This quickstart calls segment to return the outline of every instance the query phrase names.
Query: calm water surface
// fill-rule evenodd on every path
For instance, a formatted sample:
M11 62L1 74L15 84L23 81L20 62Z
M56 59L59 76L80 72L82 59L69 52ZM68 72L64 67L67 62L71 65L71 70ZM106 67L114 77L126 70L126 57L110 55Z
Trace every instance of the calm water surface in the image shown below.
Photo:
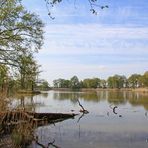
M51 141L55 140L54 144L62 148L147 148L148 146L148 94L137 93L125 91L109 91L87 92L51 91L32 97L20 97L20 99L13 102L13 105L18 106L25 106L29 110L33 110L37 112L56 112L71 113L74 109L74 113L78 113L80 114L74 118L76 119L69 119L54 125L43 126L38 128L36 132L39 137L39 142L46 145ZM85 114L83 117L81 113L79 113L80 107L78 104L77 99L79 99L81 103L89 112L89 114ZM36 148L40 148L33 143L30 147ZM116 115L113 111L113 107L117 106L116 111Z

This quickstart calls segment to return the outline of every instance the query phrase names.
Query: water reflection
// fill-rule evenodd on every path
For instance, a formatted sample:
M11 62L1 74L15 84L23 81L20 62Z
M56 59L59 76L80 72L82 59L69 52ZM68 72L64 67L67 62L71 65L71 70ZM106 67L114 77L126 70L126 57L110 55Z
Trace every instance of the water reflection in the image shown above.
M143 108L146 110L148 110L148 94L146 93L126 91L109 91L103 90L105 91L94 91L78 92L62 91L64 92L58 91L53 91L45 92L41 94L34 96L30 95L30 96L19 95L14 97L17 98L13 103L13 107L24 108L25 108L30 111L34 111L39 107L45 106L50 104L51 106L55 104L55 100L57 102L57 105L59 105L58 103L63 102L65 102L65 106L67 103L67 106L71 104L76 105L74 106L78 105L77 99L78 99L84 102L96 103L107 101L109 105L110 104L111 104L115 106L122 105L124 105L128 103L134 107L139 106L145 107Z
M23 94L15 96L15 99L13 99L13 100L10 106L11 109L23 109L28 111L32 111L34 112L36 108L36 107L40 106L44 106L44 103L39 101L35 101L35 99L36 95L24 95ZM43 94L40 96L44 97L48 97L48 94L44 95ZM14 98L14 96L12 97Z
M147 129L148 119L147 115L148 105L148 94L128 91L105 91L95 91L79 92L61 91L51 91L35 96L29 96L19 97L15 103L18 102L18 105L34 110L38 112L70 112L74 108L74 112L79 111L80 108L78 104L77 99L79 99L81 103L90 113L86 115L80 114L73 119L70 119L60 123L56 123L55 125L45 126L36 129L36 133L41 143L46 145L55 138L55 144L63 148L91 148L89 147L98 148L98 147L105 148L123 148L127 147L132 148L138 148L140 147L147 148L148 128ZM113 108L117 106L116 111L117 115L113 113ZM38 148L37 144L31 146L31 147Z
M117 105L129 103L133 106L143 106L147 111L148 109L148 94L146 93L137 92L125 91L100 91L94 92L96 91L91 92L92 91L88 92L58 92L54 92L54 94L53 98L60 101L65 100L69 100L73 103L77 103L77 99L81 99L88 102L88 101L92 102L96 102L103 101L107 100L109 104L112 104Z

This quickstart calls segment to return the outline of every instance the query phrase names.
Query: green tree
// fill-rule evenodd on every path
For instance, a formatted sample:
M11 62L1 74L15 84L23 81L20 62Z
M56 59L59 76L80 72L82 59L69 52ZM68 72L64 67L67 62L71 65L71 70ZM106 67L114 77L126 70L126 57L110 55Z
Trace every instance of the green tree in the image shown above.
M108 87L113 88L121 88L126 87L126 77L125 76L115 75L110 77L109 77L107 81L108 85Z
M100 87L100 79L98 78L94 78L92 79L91 80L91 88L95 88Z
M101 82L99 78L94 78L90 79L84 79L83 82L83 87L86 88L95 88L100 87L100 82Z
M142 77L140 74L132 74L128 79L128 83L129 87L135 88L139 87L143 86L142 85L141 81Z
M107 79L108 85L108 87L113 88L115 87L114 80L115 79L111 76Z
M26 55L28 54L23 54L25 55L20 55L22 56L18 57L17 62L18 60L18 70L20 78L21 89L29 89L33 90L36 82L36 79L39 73L40 73L39 70L39 66L35 60L34 59L32 54Z
M84 79L83 82L83 87L85 88L89 88L90 86L89 81L91 80L87 78L88 79Z
M38 65L37 64L33 57L33 53L38 51L41 47L43 43L43 29L44 25L37 15L33 13L28 12L23 6L21 3L21 0L1 0L0 3L0 64L7 65L12 68L16 67L14 72L14 76L16 74L20 76L20 79L16 78L17 79L9 78L9 88L13 88L15 83L15 89L17 84L21 81L21 86L24 90L29 88L33 90L34 85L35 81L35 78L37 74Z
M69 88L70 86L70 81L68 80L62 79L60 78L55 80L54 79L53 84L55 88Z
M148 72L147 70L141 78L142 86L147 87L148 87Z
M3 64L17 66L14 62L16 62L17 57L18 53L19 55L24 51L28 52L32 52L36 51L40 49L43 43L43 24L36 14L28 12L22 5L20 0L1 0L0 3L0 63Z
M76 89L80 88L80 85L79 80L77 76L73 76L70 80L70 88Z
M44 80L43 79L41 83L40 81L40 83L37 87L38 89L43 90L49 90L50 87L48 81Z
M69 88L70 86L70 80L63 80L63 81L62 85L63 83L62 88Z
M101 79L100 82L100 87L102 88L106 88L107 86L107 81L103 79Z
M55 80L53 80L53 86L54 88L58 88L59 87L59 83L57 79Z

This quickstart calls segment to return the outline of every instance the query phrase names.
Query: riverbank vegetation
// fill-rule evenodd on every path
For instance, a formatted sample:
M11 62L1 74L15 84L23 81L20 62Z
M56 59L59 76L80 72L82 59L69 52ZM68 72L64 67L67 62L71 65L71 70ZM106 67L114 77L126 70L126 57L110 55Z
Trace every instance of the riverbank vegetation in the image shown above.
M37 80L40 73L40 66L37 62L35 58L35 54L40 50L43 44L43 36L44 32L43 30L44 24L40 18L34 13L29 12L26 8L22 5L21 0L1 0L0 3L0 147L16 147L21 147L22 142L26 143L28 140L31 141L30 134L32 134L32 130L33 128L29 122L25 123L26 120L22 119L18 120L16 114L7 106L10 102L8 95L11 92L13 92L13 95L20 90L26 91L27 92L28 90L33 92L36 88L41 88L43 89L49 87L45 80L41 81ZM12 136L8 135L9 138L4 137L8 134L7 130L11 129L10 126L14 126L13 131L10 132ZM25 114L25 111L19 111L19 113ZM8 144L9 140L11 138L12 143ZM32 128L28 128L28 124L30 127ZM3 138L5 142L3 144ZM11 144L15 143L15 145Z
M122 75L116 75L108 77L106 80L98 78L88 78L83 80L79 80L77 76L73 76L70 80L60 78L53 81L53 87L56 88L69 88L73 89L88 88L107 88L112 88L110 89L116 88L120 89L121 88L147 88L148 86L148 72L146 72L142 75L138 74L133 74L127 78L126 76Z
M8 92L11 90L31 90L33 91L36 87L44 89L45 87L48 88L49 86L45 80L38 80L38 77L41 71L40 66L37 62L35 58L35 54L41 49L43 42L43 35L44 31L43 30L44 24L38 16L34 13L32 13L26 10L22 4L20 0L1 0L0 3L0 59L0 91L3 92Z

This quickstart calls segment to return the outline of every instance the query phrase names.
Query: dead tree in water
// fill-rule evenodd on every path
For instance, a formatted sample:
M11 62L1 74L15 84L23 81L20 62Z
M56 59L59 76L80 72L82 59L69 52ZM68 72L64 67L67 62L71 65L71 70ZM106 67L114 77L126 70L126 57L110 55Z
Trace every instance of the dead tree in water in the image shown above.
M90 113L85 109L84 108L83 106L78 99L77 100L79 104L79 106L83 109L80 109L80 113L81 112L84 114Z

